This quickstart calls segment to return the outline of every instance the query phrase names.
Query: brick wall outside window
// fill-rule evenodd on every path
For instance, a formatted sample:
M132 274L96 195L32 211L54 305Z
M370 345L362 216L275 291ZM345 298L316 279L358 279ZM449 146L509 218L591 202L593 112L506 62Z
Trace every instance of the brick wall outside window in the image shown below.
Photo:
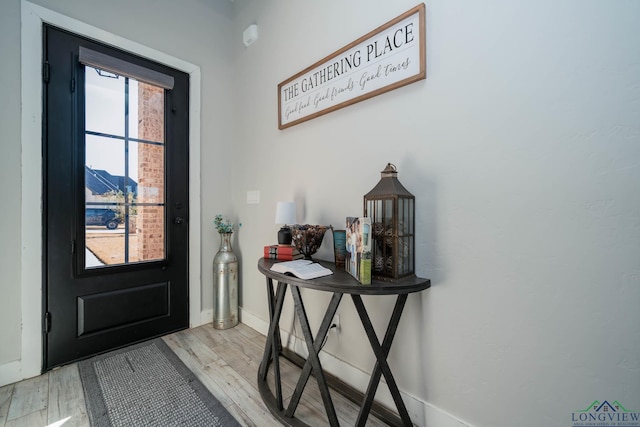
M164 145L138 143L138 203L164 203ZM164 89L155 86L139 82L138 87L138 135L139 139L164 142ZM138 249L138 257L139 261L165 258L164 229L164 207L151 207L139 206L137 217Z

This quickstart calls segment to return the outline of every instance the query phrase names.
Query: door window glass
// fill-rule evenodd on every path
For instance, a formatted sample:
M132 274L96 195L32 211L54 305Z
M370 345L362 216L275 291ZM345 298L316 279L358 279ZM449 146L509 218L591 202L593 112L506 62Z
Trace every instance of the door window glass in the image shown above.
M164 92L163 88L84 65L85 74L85 267L90 268L161 260L165 259L165 157Z

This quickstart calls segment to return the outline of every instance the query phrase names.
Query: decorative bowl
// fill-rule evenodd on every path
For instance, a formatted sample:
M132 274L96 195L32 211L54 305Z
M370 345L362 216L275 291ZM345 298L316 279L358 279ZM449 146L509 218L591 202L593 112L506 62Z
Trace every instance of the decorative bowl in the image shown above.
M297 225L290 225L293 244L300 253L304 255L305 259L312 260L311 256L317 252L322 243L325 232L329 229L329 227L320 225Z

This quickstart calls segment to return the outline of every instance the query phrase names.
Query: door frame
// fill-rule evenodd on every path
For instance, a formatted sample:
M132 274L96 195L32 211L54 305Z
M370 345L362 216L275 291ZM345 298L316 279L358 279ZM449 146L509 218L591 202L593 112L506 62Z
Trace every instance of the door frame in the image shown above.
M189 327L199 326L207 321L201 316L201 272L200 147L201 70L198 66L82 22L25 0L21 0L22 25L21 32L21 98L22 102L21 125L22 170L21 177L21 211L22 215L21 232L21 314L22 320L21 343L21 357L18 368L18 380L39 375L42 371L43 344L42 339L43 296L43 225L42 206L43 194L42 149L43 140L42 127L42 81L43 23L48 23L77 34L94 39L151 59L187 73L190 77L189 94L190 121L189 126L189 228Z

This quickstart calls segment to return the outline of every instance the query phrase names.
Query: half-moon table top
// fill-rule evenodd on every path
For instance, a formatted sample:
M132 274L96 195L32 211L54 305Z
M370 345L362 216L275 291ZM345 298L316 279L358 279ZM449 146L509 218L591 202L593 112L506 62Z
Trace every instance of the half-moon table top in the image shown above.
M363 285L347 272L343 269L337 268L334 263L314 260L314 261L331 270L333 274L309 280L301 279L292 275L280 273L270 270L272 265L281 261L273 259L261 258L258 262L258 270L267 277L280 282L311 289L330 292L337 292L345 294L376 295L394 295L414 293L421 291L430 287L430 280L414 276L410 276L397 282L384 281L380 280L372 279L371 284Z

